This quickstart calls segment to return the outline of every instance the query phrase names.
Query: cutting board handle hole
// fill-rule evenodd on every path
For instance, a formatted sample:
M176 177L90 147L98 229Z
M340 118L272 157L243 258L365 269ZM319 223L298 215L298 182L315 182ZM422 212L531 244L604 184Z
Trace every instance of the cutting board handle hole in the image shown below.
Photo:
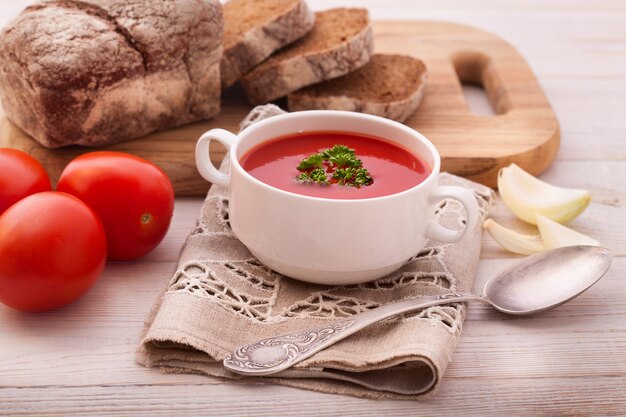
M494 116L495 114L494 110L485 92L484 88L480 85L469 83L462 83L463 93L466 102L469 109L473 114L481 116Z
M464 52L453 55L453 62L456 73L462 88L464 97L469 111L477 115L484 116L491 116L504 114L510 110L509 97L501 81L501 79L492 61L488 56L481 52Z

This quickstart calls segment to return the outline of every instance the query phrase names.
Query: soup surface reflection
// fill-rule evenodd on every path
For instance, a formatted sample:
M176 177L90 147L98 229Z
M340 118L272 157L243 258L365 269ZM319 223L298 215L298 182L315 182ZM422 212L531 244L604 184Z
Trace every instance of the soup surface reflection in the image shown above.
M309 132L286 136L267 141L251 149L240 158L241 165L252 176L269 185L290 192L308 196L333 199L361 199L378 197L398 193L414 187L423 181L430 175L431 169L425 161L403 148L382 139L346 132ZM334 147L336 145L344 145L354 150L356 157L362 161L362 167L368 170L374 182L370 185L357 187L335 184L304 183L296 178L303 172L298 170L300 162L311 155ZM332 167L328 169L332 172Z

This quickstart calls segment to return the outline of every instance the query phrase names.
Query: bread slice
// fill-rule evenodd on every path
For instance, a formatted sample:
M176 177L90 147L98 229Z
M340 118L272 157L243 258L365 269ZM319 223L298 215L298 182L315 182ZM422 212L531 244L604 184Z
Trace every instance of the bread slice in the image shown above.
M375 54L367 64L354 72L332 80L313 85L288 95L288 107L290 111L296 111L318 109L354 111L376 115L403 122L416 110L422 100L427 80L427 71L423 62L410 56L387 54Z
M254 104L265 103L284 96L291 92L312 84L338 77L353 71L369 61L373 48L373 38L367 9L339 8L316 13L314 26L308 34L291 45L283 49L255 68L242 78L242 86L249 100Z
M220 66L222 89L230 86L257 65L269 57L272 53L304 36L314 25L314 15L304 0L231 0L223 6L224 16L224 22L223 55Z

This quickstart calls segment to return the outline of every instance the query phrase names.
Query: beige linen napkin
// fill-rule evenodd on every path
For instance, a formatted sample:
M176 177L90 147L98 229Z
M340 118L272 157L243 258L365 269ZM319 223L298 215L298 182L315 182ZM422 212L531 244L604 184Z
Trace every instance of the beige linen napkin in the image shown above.
M470 291L476 270L481 246L481 221L460 244L444 244L432 241L399 270L379 280L358 285L329 287L304 283L281 276L261 264L232 233L229 223L227 189L213 185L205 201L196 226L183 247L177 269L147 320L146 327L137 354L137 361L144 366L158 367L167 372L199 373L228 378L243 378L222 367L222 360L238 346L259 339L318 326L331 320L352 315L393 301L454 291ZM438 387L459 338L465 313L464 303L428 308L418 312L386 320L349 337L275 377L257 378L284 385L330 393L338 393L370 398L416 399L431 393ZM447 199L437 207L436 217L445 227L460 228L465 221L461 204ZM490 207L493 196L489 188L443 173L439 183L465 186L474 190L484 216ZM274 106L260 106L247 117L241 127L283 111Z

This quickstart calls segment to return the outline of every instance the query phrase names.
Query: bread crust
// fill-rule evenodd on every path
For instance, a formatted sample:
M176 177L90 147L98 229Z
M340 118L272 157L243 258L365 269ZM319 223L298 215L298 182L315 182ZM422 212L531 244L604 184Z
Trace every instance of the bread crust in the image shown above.
M73 144L92 146L107 144L141 136L154 131L212 117L219 112L220 88L219 66L223 28L221 5L218 0L49 0L28 7L0 33L0 97L7 116L17 125L45 146L53 148Z
M369 22L361 31L331 48L290 57L268 65L262 64L244 76L241 81L245 93L252 104L260 104L275 100L303 87L344 75L357 69L368 62L373 51L373 33Z
M220 67L222 88L226 88L233 84L254 67L269 57L272 53L304 36L312 27L314 23L314 14L304 0L297 0L293 2L293 7L285 12L273 17L268 21L247 31L232 45L225 45ZM237 23L226 20L225 25ZM231 4L227 3L224 7L228 8Z
M316 85L288 94L288 107L290 111L316 110L339 110L359 112L380 116L400 122L406 121L417 109L422 101L426 87L428 77L425 65L415 58L415 70L418 74L418 81L413 90L407 92L406 96L398 99L384 100L385 101L364 97L357 97L349 92L342 91L341 87L333 88L332 92L325 94L318 91L314 95L312 90L316 90ZM349 83L349 78L354 74L349 74L341 78ZM385 74L380 74L379 77L385 77ZM376 84L375 78L372 82ZM336 80L338 84L340 80Z

